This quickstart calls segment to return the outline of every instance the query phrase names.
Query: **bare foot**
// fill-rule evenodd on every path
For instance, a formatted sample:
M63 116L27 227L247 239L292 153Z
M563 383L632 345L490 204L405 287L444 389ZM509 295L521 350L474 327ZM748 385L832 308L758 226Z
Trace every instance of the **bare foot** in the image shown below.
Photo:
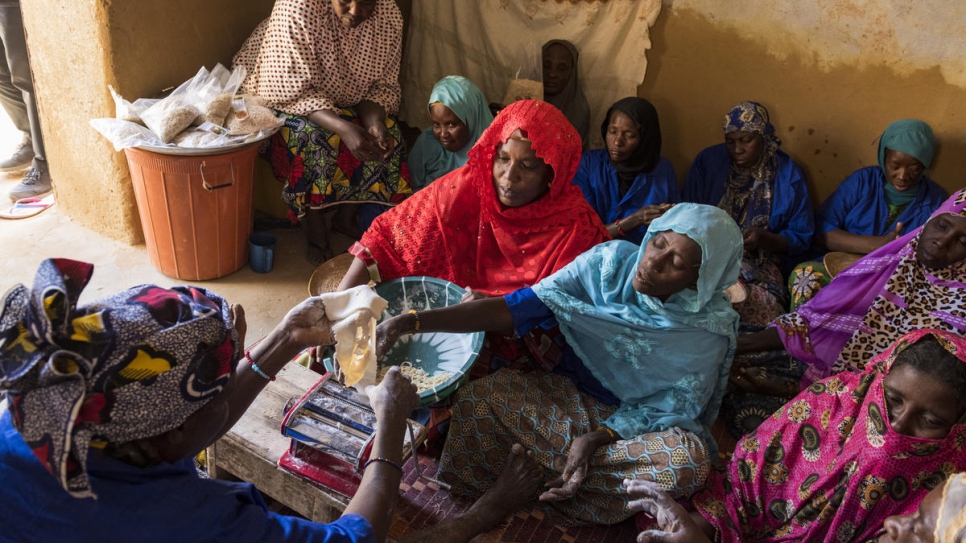
M509 515L532 501L535 493L543 484L543 471L540 465L535 462L533 451L527 451L519 443L513 445L502 472L493 485L467 512L467 516L476 516L480 526L486 526L479 531L485 531L500 523Z

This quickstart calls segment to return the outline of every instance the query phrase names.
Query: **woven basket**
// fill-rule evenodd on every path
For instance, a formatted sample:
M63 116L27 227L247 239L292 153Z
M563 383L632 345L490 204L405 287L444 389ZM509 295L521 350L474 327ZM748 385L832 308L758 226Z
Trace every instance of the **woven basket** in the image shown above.
M355 257L348 253L343 253L323 263L315 270L310 278L308 285L308 291L311 297L330 292L334 292L349 269Z
M842 252L828 252L823 259L823 263L830 278L833 278L860 259L865 255Z

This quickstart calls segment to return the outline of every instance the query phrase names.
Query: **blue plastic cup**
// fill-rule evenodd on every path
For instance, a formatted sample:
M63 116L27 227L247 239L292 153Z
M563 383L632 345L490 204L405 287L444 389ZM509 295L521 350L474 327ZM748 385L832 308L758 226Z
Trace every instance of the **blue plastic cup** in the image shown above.
M257 273L269 273L273 268L273 257L276 244L276 237L271 234L263 232L256 232L251 235L249 239L250 261L250 266L253 271Z

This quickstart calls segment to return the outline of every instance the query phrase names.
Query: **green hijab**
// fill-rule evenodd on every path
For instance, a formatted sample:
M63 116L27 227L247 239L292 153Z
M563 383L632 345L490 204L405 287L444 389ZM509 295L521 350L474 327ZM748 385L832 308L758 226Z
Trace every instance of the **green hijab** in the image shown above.
M473 82L463 76L447 76L436 83L431 93L428 106L438 102L450 109L464 123L468 126L470 137L465 147L455 153L445 150L433 136L432 128L427 128L419 137L409 155L408 164L414 186L420 189L438 178L466 164L468 152L493 120L493 116L481 91Z
M913 157L920 161L926 168L930 167L937 143L931 127L923 121L912 119L896 120L888 126L880 137L878 151L878 163L883 173L888 175L885 164L885 155L886 149L900 152ZM918 194L917 186L902 192L895 189L887 180L884 186L886 199L889 204L895 206L904 206L909 204Z

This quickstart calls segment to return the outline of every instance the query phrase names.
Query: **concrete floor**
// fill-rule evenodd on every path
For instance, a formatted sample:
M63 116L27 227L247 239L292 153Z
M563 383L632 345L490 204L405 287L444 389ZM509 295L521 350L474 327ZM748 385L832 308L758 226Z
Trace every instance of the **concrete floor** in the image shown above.
M91 282L82 295L81 304L136 285L151 283L167 287L186 283L163 275L151 265L145 245L130 246L116 242L76 223L59 213L56 205L32 218L13 220L0 219L0 245L3 255L0 265L0 293L19 283L31 285L38 265L46 258L63 257L93 263L95 268ZM256 274L246 265L241 270L217 280L192 283L209 289L225 297L229 302L243 304L249 324L248 343L255 341L269 332L288 310L306 297L308 281L315 268L304 259L305 245L304 236L300 230L277 230L270 232L278 238L273 271L266 274ZM19 141L19 134L0 109L0 155L6 155ZM22 178L23 172L0 174L0 209L10 205L7 193ZM331 243L334 250L347 248L350 240L334 235Z

